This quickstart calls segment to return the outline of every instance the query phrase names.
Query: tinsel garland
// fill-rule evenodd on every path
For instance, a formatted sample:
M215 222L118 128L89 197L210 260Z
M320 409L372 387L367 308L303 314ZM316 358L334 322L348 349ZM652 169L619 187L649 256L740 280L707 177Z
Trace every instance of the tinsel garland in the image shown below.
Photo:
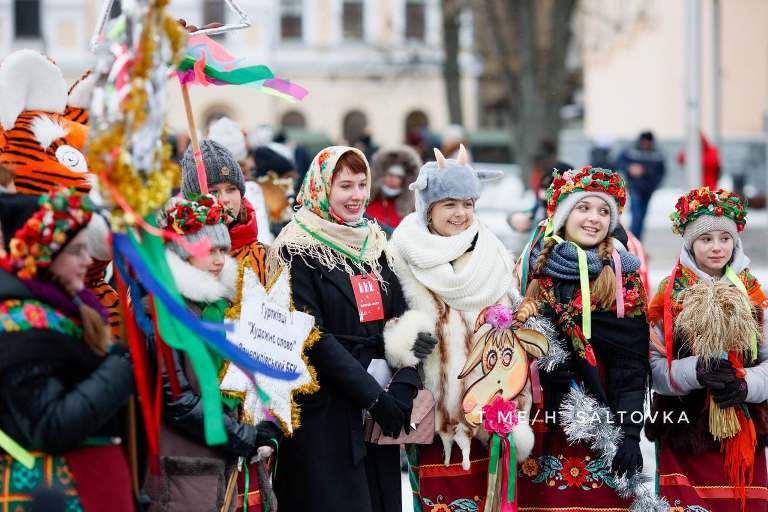
M582 385L572 387L561 404L559 421L570 444L585 443L607 466L611 465L622 437L621 429L611 422L612 414L609 408L601 404L586 392ZM634 500L629 509L630 512L665 512L669 510L669 505L666 499L658 496L647 487L651 478L638 471L633 477L621 476L616 479L617 486L616 491L624 500L634 496Z

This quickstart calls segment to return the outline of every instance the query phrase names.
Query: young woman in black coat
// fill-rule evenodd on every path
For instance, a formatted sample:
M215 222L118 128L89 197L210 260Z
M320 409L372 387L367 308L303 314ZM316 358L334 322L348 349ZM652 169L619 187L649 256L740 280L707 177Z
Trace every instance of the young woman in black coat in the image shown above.
M134 390L133 370L125 348L111 339L106 312L94 295L83 287L86 271L91 262L86 241L86 229L94 229L96 216L87 197L63 189L40 198L40 207L35 199L12 198L15 205L1 221L9 250L0 265L0 430L34 455L34 467L30 470L0 451L0 479L11 484L4 487L2 496L14 511L30 510L34 496L50 486L70 510L106 510L126 512L134 509L128 466L120 446L122 422L118 420L118 413Z
M364 442L363 415L367 410L385 434L398 435L410 420L412 404L418 385L415 367L398 369L387 390L367 371L371 365L385 364L383 337L386 323L404 314L406 307L399 282L389 265L385 251L386 237L376 223L369 223L363 216L370 192L370 170L363 154L354 148L334 146L322 150L315 158L305 178L298 200L301 207L275 241L269 259L271 272L290 272L294 308L313 315L322 337L306 354L316 371L320 389L313 394L300 397L301 427L280 446L275 484L280 510L289 512L354 510L361 512L400 512L402 508L398 445L382 446ZM412 332L398 331L417 342L421 328L413 323ZM428 348L434 346L429 337L422 334Z

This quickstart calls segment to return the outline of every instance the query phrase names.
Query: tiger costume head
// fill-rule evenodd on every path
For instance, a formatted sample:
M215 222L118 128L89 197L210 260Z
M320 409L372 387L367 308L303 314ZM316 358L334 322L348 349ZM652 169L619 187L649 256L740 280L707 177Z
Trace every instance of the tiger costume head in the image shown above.
M88 72L76 82L69 91L61 71L50 59L33 50L19 50L5 57L0 63L0 163L14 173L16 189L21 193L39 195L49 192L62 186L73 187L82 192L90 192L88 165L84 152L88 131L88 107L95 80Z

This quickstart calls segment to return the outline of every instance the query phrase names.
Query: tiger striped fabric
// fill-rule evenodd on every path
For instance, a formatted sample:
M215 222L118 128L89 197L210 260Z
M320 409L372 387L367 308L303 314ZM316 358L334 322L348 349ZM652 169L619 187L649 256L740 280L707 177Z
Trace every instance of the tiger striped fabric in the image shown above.
M109 317L109 325L114 338L122 337L122 323L118 293L107 282L105 278L110 261L95 260L89 268L86 275L85 284L90 291L95 294L103 306L107 309Z
M87 165L84 170L74 170L69 167L75 167L86 160L82 153L87 138L88 127L80 122L88 117L83 109L71 108L66 111L73 119L58 114L33 111L27 111L20 114L12 128L4 131L0 130L0 162L15 174L15 184L19 193L41 195L62 186L73 187L82 192L88 192L91 187L86 178ZM40 135L41 131L34 128L42 122L46 122L53 130L54 135L62 135L49 141Z
M266 286L267 275L266 274L266 248L260 243L256 241L246 244L237 249L233 249L229 254L237 260L239 264L249 265L257 274L262 285Z

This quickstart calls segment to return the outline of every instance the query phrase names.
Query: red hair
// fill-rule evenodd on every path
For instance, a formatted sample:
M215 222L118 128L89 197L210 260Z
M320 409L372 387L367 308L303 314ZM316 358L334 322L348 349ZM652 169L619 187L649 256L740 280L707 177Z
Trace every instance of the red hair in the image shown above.
M334 178L341 169L345 167L353 174L368 173L368 165L364 158L360 154L355 151L347 151L338 159L334 168L334 172L333 176Z

